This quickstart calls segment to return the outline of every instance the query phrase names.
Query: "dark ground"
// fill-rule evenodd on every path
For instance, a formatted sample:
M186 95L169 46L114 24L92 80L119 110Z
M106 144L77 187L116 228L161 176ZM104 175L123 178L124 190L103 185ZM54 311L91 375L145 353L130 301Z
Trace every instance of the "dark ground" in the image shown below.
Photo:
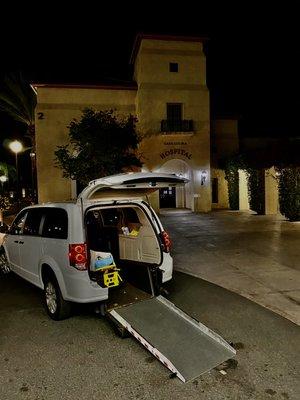
M74 399L214 399L300 399L299 375L300 327L236 294L204 281L181 273L176 273L174 281L169 285L172 292L170 299L179 307L217 332L230 342L234 342L237 349L237 366L233 365L223 377L217 369L207 373L190 383L184 384L177 379L170 379L170 372L133 339L119 339L105 319L99 319L84 307L73 318L60 322L55 322L49 319L42 307L40 291L12 274L0 277L0 290L1 294L0 307L0 399Z

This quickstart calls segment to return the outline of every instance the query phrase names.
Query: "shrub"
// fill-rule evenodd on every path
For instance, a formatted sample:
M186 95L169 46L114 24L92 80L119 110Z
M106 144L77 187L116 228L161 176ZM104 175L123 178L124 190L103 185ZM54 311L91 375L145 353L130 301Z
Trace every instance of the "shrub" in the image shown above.
M300 167L285 167L280 169L279 184L279 199L280 211L288 220L293 221L300 221Z
M265 213L265 188L264 169L259 169L247 168L247 175L248 193L248 197L250 209L254 211L258 214L261 215Z
M228 183L228 193L229 203L230 209L235 210L239 210L239 175L238 170L244 167L244 163L243 159L241 155L237 155L229 158L225 161L224 169L225 171L225 178Z

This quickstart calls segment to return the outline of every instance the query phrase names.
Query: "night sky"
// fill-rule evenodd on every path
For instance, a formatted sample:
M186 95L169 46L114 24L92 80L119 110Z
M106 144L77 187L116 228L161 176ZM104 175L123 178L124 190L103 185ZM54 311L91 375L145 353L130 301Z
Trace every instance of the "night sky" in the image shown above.
M31 10L12 7L6 14L2 12L1 31L1 56L0 70L1 76L8 71L21 70L27 79L34 82L79 83L100 83L107 78L130 80L132 76L128 63L134 39L137 32L204 36L210 38L206 45L208 86L210 90L212 116L237 116L240 120L240 134L250 136L299 136L299 130L295 122L297 114L293 94L296 89L296 61L300 46L296 43L296 11L285 6L280 8L271 3L263 8L259 2L243 2L243 8L237 3L211 1L209 8L206 2L138 2L114 3L110 6L103 6L101 2L86 1L77 7L74 2L64 2L66 7L62 8L62 3L41 3ZM2 114L0 120L0 137L16 136L22 130Z

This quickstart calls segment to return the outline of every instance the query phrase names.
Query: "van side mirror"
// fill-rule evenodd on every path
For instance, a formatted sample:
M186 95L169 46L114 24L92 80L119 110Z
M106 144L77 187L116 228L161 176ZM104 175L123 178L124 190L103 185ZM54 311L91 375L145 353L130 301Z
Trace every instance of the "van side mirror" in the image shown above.
M1 224L0 222L0 233L4 234L8 233L9 229L9 226L6 224L2 222Z

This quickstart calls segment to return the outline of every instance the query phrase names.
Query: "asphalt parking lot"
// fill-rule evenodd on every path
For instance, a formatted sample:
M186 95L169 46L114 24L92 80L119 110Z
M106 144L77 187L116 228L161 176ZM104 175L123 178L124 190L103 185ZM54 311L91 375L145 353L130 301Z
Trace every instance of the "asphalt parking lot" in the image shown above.
M174 209L168 211L167 216L162 217L163 224L170 233L173 243L174 268L178 270L206 280L235 292L289 319L300 326L300 222L290 223L281 216L273 215L257 215L251 212L216 211L209 213L202 213L194 214Z
M55 322L48 318L41 304L41 295L39 290L12 274L0 277L0 364L1 368L0 383L0 398L4 400L35 399L136 399L300 399L299 370L300 334L299 327L286 319L236 294L212 284L188 275L177 272L170 288L170 300L185 311L217 332L237 348L237 365L233 363L224 376L217 370L212 370L192 382L184 384L176 378L171 380L169 371L138 343L132 339L120 339L106 320L98 318L86 308L80 308L75 316L65 321Z

